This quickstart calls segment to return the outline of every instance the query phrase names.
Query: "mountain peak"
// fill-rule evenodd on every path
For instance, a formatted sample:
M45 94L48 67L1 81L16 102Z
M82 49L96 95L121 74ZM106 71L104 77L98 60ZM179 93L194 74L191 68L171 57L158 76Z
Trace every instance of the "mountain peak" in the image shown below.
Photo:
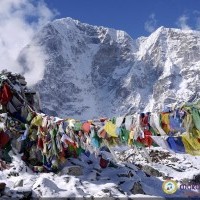
M128 40L132 43L133 43L133 40L125 31L121 30L116 30L112 28L109 28L101 26L96 26L90 25L86 23L83 23L77 20L76 20L69 17L66 18L58 19L48 24L51 26L64 38L70 36L68 37L74 38L74 35L78 35L83 38L85 37L96 38L95 40L97 41L98 40L103 43L111 40L111 42L114 41L118 43L123 43L127 40ZM132 44L130 45L134 46L134 44Z
M200 34L200 31L188 29L183 29L173 28L169 28L162 26L161 26L152 33L153 35L157 34L155 35L164 34L164 33L167 34L171 33L174 32L172 33L185 34Z

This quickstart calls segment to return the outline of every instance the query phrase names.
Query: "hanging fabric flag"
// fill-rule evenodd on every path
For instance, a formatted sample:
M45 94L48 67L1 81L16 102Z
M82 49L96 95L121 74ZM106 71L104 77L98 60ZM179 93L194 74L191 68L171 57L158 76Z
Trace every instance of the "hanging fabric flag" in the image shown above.
M30 111L29 111L28 115L26 119L27 122L30 123L32 121L36 114Z
M192 137L196 138L200 138L200 131L194 127L193 127L191 131Z
M100 146L100 140L96 135L95 133L95 136L91 138L91 145L96 148L99 148Z
M99 137L99 138L103 138L104 139L108 137L107 134L107 133L104 129L104 127L101 127L98 131L97 133Z
M42 151L44 147L42 138L40 137L38 137L37 142L37 148Z
M41 126L42 125L42 121L43 121L42 115L37 114L39 115L35 116L31 122L31 124L37 126Z
M199 110L193 107L192 110L192 116L194 123L195 127L200 131L200 114Z
M5 105L12 99L12 95L13 96L11 91L10 88L7 83L4 83L0 91L0 104Z
M160 125L159 114L155 113L151 113L150 118L150 123L149 121L151 128L152 126L154 130L158 130L155 132L157 132L161 135L165 136L166 134L163 129L162 129Z
M72 143L74 143L74 142L70 137L65 134L63 134L61 138L61 140L64 144L66 141L66 140Z
M130 131L128 141L128 145L132 145L133 143L134 135L134 131L132 131L134 130Z
M116 125L114 125L111 121L107 121L104 127L105 131L112 137L118 137L118 136L116 132L116 127L117 129Z
M76 121L73 119L68 119L67 121L69 124L68 125L71 130L73 128Z
M148 130L144 130L144 138L142 138L138 137L137 141L142 143L146 146L150 147L152 145L153 141L151 137L152 133Z
M74 125L74 129L73 127L74 131L80 131L82 127L82 123L80 122L76 122Z
M182 137L182 141L184 145L186 153L193 155L197 155L200 156L200 142L199 138L194 138L192 137L188 134L183 134Z
M124 118L124 116L120 117L117 117L116 120L116 126L119 127L122 125Z
M185 130L181 125L180 119L175 115L171 115L173 116L169 116L170 130L171 133L175 133L181 131L179 132L184 132Z
M125 128L130 131L133 120L133 117L130 115L129 115L125 117Z
M21 140L25 140L27 137L29 133L29 127L26 123L25 128L27 129L25 130L23 135L21 136Z
M83 122L82 129L85 133L89 133L90 131L90 127L91 123L89 122L85 122L84 124Z
M0 134L0 149L4 148L6 145L10 140L10 138L8 134L3 131L1 131Z
M126 129L122 128L121 127L121 132L120 136L119 136L122 143L127 143L129 138L130 131Z
M181 137L168 137L166 141L167 141L170 148L172 150L177 153L185 153L185 150L184 145L182 141Z
M168 134L170 131L170 126L169 117L169 113L161 113L161 125L163 129L165 132L166 133Z
M185 128L187 133L191 133L191 131L194 126L193 120L192 117L190 108L186 107L188 108L184 107L185 110L186 108L186 116L184 118L184 122L183 120L184 126Z
M169 136L163 136L165 137L161 136L151 136L155 143L157 144L164 149L169 150L167 151L173 152L170 148L166 140L168 137Z

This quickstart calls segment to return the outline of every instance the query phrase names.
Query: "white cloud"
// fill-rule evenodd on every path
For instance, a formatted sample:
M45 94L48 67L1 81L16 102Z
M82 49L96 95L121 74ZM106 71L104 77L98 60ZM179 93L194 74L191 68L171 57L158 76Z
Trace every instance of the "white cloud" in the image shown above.
M30 46L26 51L23 51L24 56L25 54L26 61L25 59L26 65L26 72L24 75L26 79L27 80L29 85L32 85L36 83L40 80L42 79L44 73L45 65L45 60L49 59L48 58L48 57L44 52L43 48L42 47L33 45L34 46Z
M194 11L193 12L194 18L196 23L195 26L196 30L200 31L200 11L196 10Z
M5 69L14 72L22 72L22 68L17 61L17 58L20 52L31 40L35 32L43 25L49 21L52 20L56 13L55 11L51 11L44 2L43 0L33 1L35 0L0 0L0 70ZM42 77L44 69L44 62L46 58L43 51L37 47L37 51L34 51L35 53L32 54L29 67L31 70L25 75L29 84L29 85L33 84ZM40 52L40 54L36 53L36 52Z
M155 30L157 25L157 21L155 17L155 15L153 12L149 17L147 21L145 23L144 27L146 31L151 33Z
M183 15L179 17L177 23L176 21L177 26L183 30L191 30L191 28L188 24L187 22L189 18L188 16L184 15Z
M197 17L196 20L196 28L199 32L200 30L200 17Z

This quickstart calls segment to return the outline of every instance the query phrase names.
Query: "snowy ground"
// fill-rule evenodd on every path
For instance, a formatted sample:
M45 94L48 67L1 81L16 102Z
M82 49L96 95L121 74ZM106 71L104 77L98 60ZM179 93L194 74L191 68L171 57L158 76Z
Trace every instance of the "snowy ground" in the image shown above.
M195 175L200 174L200 157L180 154L170 154L159 147L154 147L148 150L152 160L152 163L148 163L141 152L137 155L133 155L126 159L129 155L133 153L133 150L129 150L124 152L116 153L119 160L127 160L117 164L117 168L111 167L103 169L99 166L97 158L93 155L88 158L88 157L83 154L77 159L69 159L62 171L57 174L51 173L33 173L21 160L19 155L13 155L13 160L11 168L0 172L0 182L6 182L6 187L5 194L0 198L2 199L15 198L13 197L19 198L29 194L32 191L31 197L46 197L50 198L67 197L78 197L103 198L110 197L114 198L147 197L156 198L177 197L200 196L200 191L184 191L179 189L174 195L166 195L162 190L162 184L164 180L170 177L174 180L177 180L179 184L194 179ZM70 166L79 166L78 171L74 172L74 175L70 175L69 170ZM200 180L198 180L200 185Z

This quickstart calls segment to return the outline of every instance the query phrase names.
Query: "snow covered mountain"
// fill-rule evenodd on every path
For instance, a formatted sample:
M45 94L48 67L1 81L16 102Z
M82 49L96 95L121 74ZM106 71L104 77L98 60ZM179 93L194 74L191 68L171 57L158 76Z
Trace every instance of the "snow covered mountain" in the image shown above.
M73 117L79 119L86 119L103 116L109 117L134 112L150 111L162 109L164 105L189 101L194 101L200 97L200 82L199 78L200 74L200 32L194 31L185 31L176 29L160 27L148 37L141 37L135 40L130 37L126 32L103 27L99 27L86 24L70 18L65 18L56 20L47 24L34 38L32 42L21 52L19 60L23 61L24 69L27 69L26 62L26 53L31 51L34 46L38 46L43 48L48 56L46 60L43 79L34 86L40 93L43 109L43 111L51 115L56 115L62 117Z

